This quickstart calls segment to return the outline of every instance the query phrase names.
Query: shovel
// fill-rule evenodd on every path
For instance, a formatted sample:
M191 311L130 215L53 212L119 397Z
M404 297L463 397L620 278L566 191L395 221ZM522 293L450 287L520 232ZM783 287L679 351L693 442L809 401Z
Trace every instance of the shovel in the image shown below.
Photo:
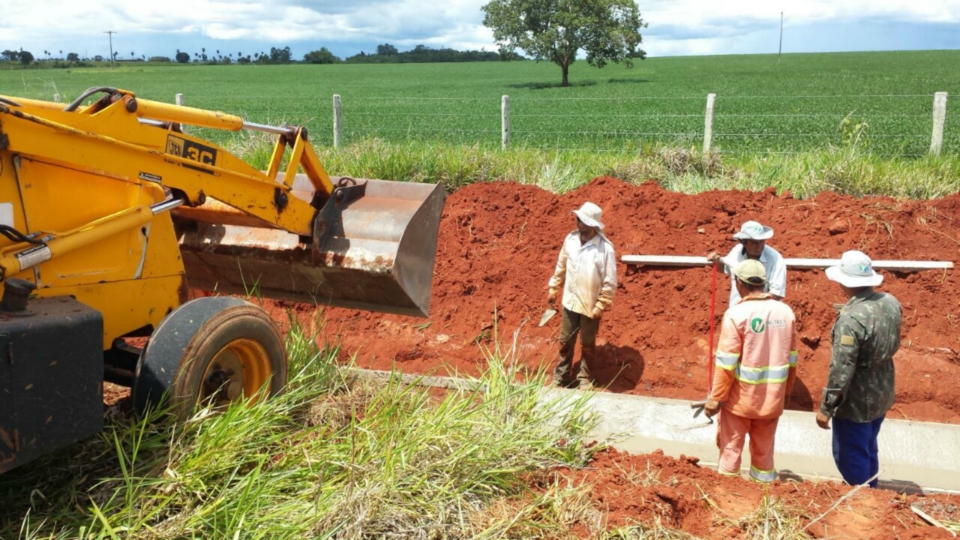
M703 400L689 404L692 409L696 409L693 416L694 422L687 425L676 425L670 426L672 432L684 432L708 427L714 423L713 419L705 416L706 422L696 421L697 418L703 413L707 400Z
M549 307L543 314L538 325L539 327L543 327L558 311Z
M708 400L703 400L689 404L691 408L695 410L693 417L695 419L701 414L703 413ZM704 425L709 425L713 423L712 418L705 416L708 422L708 423ZM703 427L701 426L694 426L697 427Z

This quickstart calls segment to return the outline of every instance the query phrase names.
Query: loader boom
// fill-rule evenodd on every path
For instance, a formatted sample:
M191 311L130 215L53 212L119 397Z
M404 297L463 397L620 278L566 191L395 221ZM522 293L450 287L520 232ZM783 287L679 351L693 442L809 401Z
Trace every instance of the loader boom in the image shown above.
M221 406L239 398L253 401L267 382L270 394L282 391L286 375L283 347L274 323L258 308L243 301L205 297L187 303L190 289L276 298L424 317L428 313L438 229L445 196L442 186L329 176L302 127L260 125L233 115L142 99L123 89L99 87L86 91L67 105L0 95L0 332L10 352L31 346L31 366L50 358L47 369L30 371L17 362L0 363L0 395L15 395L18 383L29 389L43 384L47 392L29 392L0 408L0 473L99 428L102 386L70 385L71 380L105 380L131 386L138 409L169 399L180 417L189 413L197 403ZM228 131L257 130L277 136L266 171L260 171L217 144L184 131L184 125ZM85 313L82 325L63 320L69 311ZM126 343L135 336L150 338L142 350ZM72 406L79 416L46 414ZM17 434L31 432L30 450ZM59 355L72 367L61 370ZM41 427L34 419L51 418ZM36 344L55 344L38 351ZM99 340L99 352L88 345Z
M233 115L139 99L129 91L95 87L67 106L7 97L0 104L1 130L10 134L7 151L18 157L138 185L145 191L154 185L198 212L185 209L174 211L180 245L197 255L187 257L186 275L222 293L244 293L249 282L269 285L261 294L287 299L420 316L427 315L437 227L444 197L440 187L370 180L331 179L309 142L305 128L251 123ZM255 129L277 135L267 170L260 172L216 144L182 132L182 124L225 130ZM26 269L0 261L0 279ZM0 248L9 258L31 247L25 244ZM92 105L82 108L79 101L100 91L106 94ZM275 275L283 263L291 263L292 281ZM248 216L245 228L235 229L236 214ZM257 259L246 257L262 253L264 246L276 253ZM285 158L288 164L286 171L279 171ZM90 222L109 219L105 214Z
M302 166L315 192L323 203L335 189L330 179L309 143L305 128L274 128L281 133L268 168L276 173L284 156L283 148L293 146L293 159L289 160L291 173L281 184L210 142L172 130L157 129L158 125L142 124L139 119L150 119L237 131L246 124L237 116L137 99L132 93L126 93L100 110L55 114L49 110L42 116L0 104L0 114L6 115L7 131L16 131L23 136L15 137L10 150L22 154L44 157L124 178L151 181L179 191L188 205L198 206L211 197L291 232L310 237L317 208L307 202L291 198L292 176ZM97 119L97 130L93 131L74 118L85 115Z

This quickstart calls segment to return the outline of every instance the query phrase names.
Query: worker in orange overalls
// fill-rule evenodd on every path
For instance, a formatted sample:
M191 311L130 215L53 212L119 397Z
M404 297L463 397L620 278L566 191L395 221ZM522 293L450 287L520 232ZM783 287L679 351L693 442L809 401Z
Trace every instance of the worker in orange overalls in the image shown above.
M716 368L711 393L703 411L711 417L720 412L718 438L720 453L718 473L739 477L742 450L749 434L751 459L750 477L758 482L767 483L776 479L777 475L774 465L774 444L777 425L788 400L796 377L797 350L796 345L795 316L790 307L765 292L766 274L763 263L749 259L738 264L733 270L741 300L724 314L715 361Z

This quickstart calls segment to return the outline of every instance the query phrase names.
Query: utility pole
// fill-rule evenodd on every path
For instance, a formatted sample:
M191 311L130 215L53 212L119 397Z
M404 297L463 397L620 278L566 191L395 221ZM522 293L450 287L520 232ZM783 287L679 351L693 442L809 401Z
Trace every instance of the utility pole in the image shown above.
M778 54L778 67L780 64L782 49L783 26L783 11L781 11L780 32L780 36Z
M112 34L117 33L114 31L107 31L103 33L107 33L109 35L110 45L110 51L111 67L115 69L114 57L112 45Z

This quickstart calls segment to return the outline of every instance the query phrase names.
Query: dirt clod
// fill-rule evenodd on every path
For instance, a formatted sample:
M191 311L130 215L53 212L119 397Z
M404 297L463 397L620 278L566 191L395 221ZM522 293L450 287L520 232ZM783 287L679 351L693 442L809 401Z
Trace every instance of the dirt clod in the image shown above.
M849 224L847 220L843 219L837 219L832 221L828 227L828 231L831 236L841 234L848 232L849 228Z

